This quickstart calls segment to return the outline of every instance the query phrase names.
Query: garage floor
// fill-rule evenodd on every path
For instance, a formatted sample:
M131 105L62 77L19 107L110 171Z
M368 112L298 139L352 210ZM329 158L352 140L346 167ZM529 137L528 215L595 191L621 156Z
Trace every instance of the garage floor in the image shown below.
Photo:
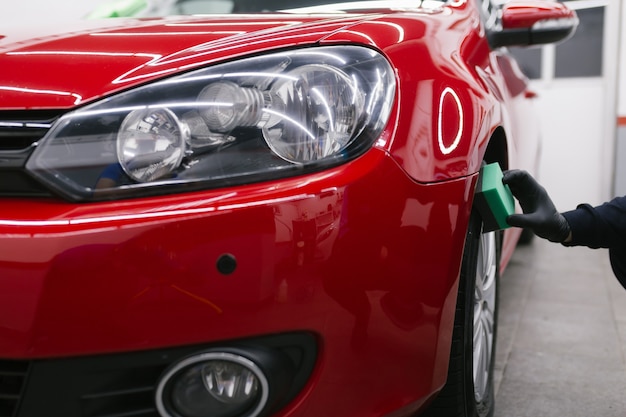
M607 251L582 248L568 248L536 238L531 245L519 247L502 278L500 289L500 307L496 369L496 417L622 417L626 416L626 292L615 279L611 271Z

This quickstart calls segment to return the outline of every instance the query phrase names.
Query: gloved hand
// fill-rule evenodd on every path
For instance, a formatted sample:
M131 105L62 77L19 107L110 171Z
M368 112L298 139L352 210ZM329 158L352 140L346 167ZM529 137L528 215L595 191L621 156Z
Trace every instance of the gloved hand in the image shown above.
M512 226L530 229L538 236L553 242L562 243L569 239L570 233L570 228L564 216L557 211L545 188L540 185L528 172L521 170L510 170L503 173L503 183L509 185L512 193L519 201L524 214L514 214L507 217L507 223Z

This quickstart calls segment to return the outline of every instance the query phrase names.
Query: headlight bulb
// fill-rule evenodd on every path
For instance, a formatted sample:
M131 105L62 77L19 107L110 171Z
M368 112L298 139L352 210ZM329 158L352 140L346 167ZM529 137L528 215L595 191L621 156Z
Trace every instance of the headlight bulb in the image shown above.
M364 104L364 97L356 81L343 72L326 65L311 64L302 66L280 77L266 90L244 86L225 80L221 80L210 84L201 91L198 97L198 102L201 108L200 113L210 131L223 134L227 134L237 127L256 127L261 129L265 140L272 151L282 159L297 164L311 162L338 154L350 143L360 122L358 115L363 114Z
M259 90L252 88L243 88L233 82L227 81L219 81L208 85L201 91L198 97L198 101L200 108L200 113L210 130L214 132L227 133L238 127L246 127L255 126L261 118L261 113L265 103L263 93Z

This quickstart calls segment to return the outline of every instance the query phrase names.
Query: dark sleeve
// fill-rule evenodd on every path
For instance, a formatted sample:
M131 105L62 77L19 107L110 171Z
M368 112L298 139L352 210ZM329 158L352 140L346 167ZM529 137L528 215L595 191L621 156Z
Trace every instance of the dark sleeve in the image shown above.
M626 289L626 250L623 248L619 249L609 249L609 256L612 269L616 277L622 286Z
M591 248L626 248L626 197L618 197L597 207L593 207L587 204L580 205L574 210L562 213L569 225L572 233L572 241L566 246L587 246Z
M619 197L597 207L592 207L587 204L579 205L577 209L568 212L562 213L569 225L572 233L572 241L563 245L570 246L587 246L591 248L608 248L611 266L616 277L623 287L626 288L626 197Z

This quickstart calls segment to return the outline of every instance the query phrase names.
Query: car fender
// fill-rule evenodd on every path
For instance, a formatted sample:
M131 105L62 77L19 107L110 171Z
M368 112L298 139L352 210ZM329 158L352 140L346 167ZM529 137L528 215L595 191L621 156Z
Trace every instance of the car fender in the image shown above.
M425 18L425 13L380 16L340 30L325 38L321 43L365 43L379 50L388 58L396 72L397 87L394 114L377 145L387 150L413 179L420 182L437 182L476 174L480 168L491 134L502 122L501 102L504 93L494 74L489 56L490 51L485 33L477 28L480 18L477 9L466 2L456 2ZM446 9L452 7L459 9L456 13L447 13Z

